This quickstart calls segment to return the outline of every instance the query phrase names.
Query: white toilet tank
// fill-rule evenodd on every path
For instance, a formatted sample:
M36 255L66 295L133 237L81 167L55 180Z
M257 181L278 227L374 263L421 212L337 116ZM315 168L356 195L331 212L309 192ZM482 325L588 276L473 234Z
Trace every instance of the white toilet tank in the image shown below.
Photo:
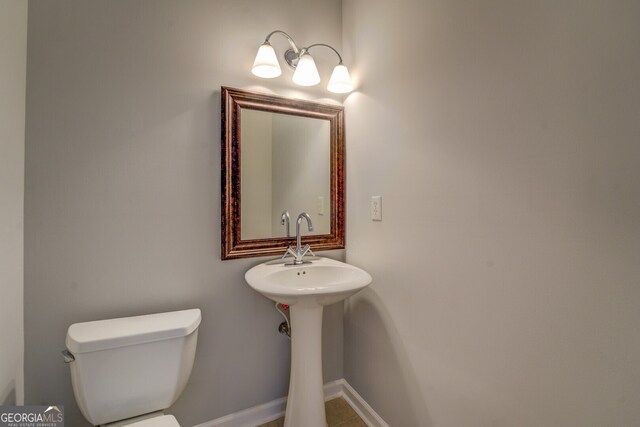
M198 329L201 319L200 309L187 310L74 324L69 327L66 339L66 347L75 359L70 364L73 388L76 400L85 418L95 426L166 409L175 402L185 387L191 372L195 355Z

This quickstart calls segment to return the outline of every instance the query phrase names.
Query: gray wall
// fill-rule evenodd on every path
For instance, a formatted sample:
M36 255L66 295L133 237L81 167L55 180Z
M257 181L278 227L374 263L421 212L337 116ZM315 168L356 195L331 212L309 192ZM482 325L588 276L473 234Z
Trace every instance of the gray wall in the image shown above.
M23 318L23 213L24 191L25 105L27 50L27 3L21 0L1 0L0 5L0 293L0 404L23 404L23 359L24 341Z
M341 1L230 0L208 1L41 0L29 2L26 162L25 251L26 402L31 403L64 403L69 426L86 425L74 403L68 369L61 357L67 327L75 322L196 307L204 311L195 365L188 388L172 410L185 427L286 395L288 384L289 342L275 330L281 319L270 302L247 286L242 275L262 259L220 262L220 85L225 85L317 99L326 96L325 88L295 92L287 68L279 80L265 82L249 73L257 48L269 31L279 28L289 31L303 44L319 41L341 46ZM334 306L325 311L325 380L342 378L342 306ZM326 81L331 70L331 56L316 58ZM288 45L284 38L272 41L280 52Z
M346 98L348 154L348 191L347 260L370 271L375 280L370 289L350 300L345 311L345 377L392 426L640 426L640 110L640 1L423 1L345 0L343 12L344 45L359 90ZM371 195L383 195L383 223L368 219Z

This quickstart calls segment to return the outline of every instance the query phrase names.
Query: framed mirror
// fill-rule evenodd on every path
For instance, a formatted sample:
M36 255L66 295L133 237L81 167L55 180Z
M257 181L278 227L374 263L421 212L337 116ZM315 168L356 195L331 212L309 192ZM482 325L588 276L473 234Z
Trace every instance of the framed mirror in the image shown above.
M345 248L345 167L344 114L343 107L223 87L221 91L222 147L221 165L222 179L222 259L283 254L290 245L295 246L296 220L301 212L309 213L313 223L313 231L308 231L306 221L300 225L303 245L308 243L314 251ZM286 218L287 211L290 218L288 230Z

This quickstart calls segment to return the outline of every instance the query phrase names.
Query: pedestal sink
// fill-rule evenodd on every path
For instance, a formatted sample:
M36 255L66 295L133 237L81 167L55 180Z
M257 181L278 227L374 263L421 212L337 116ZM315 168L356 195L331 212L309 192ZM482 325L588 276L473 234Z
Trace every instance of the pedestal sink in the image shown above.
M370 284L373 279L367 272L357 267L327 258L315 257L308 263L300 265L285 265L283 261L260 264L247 271L244 277L252 288L273 300L290 306L291 334L291 373L284 427L327 427L324 404L321 347L322 315L324 306L338 302L354 294Z

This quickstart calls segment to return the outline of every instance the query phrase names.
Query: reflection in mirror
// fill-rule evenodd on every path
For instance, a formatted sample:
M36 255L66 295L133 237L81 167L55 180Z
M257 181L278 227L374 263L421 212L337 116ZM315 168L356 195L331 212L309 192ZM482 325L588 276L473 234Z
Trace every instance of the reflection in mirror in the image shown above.
M241 112L242 157L241 180L241 240L247 240L280 237L287 237L287 230L280 220L284 210L291 214L291 236L295 235L295 220L300 212L306 212L310 215L315 229L310 233L305 227L301 227L302 235L321 235L330 233L330 154L330 121L323 119L284 114L243 108Z

